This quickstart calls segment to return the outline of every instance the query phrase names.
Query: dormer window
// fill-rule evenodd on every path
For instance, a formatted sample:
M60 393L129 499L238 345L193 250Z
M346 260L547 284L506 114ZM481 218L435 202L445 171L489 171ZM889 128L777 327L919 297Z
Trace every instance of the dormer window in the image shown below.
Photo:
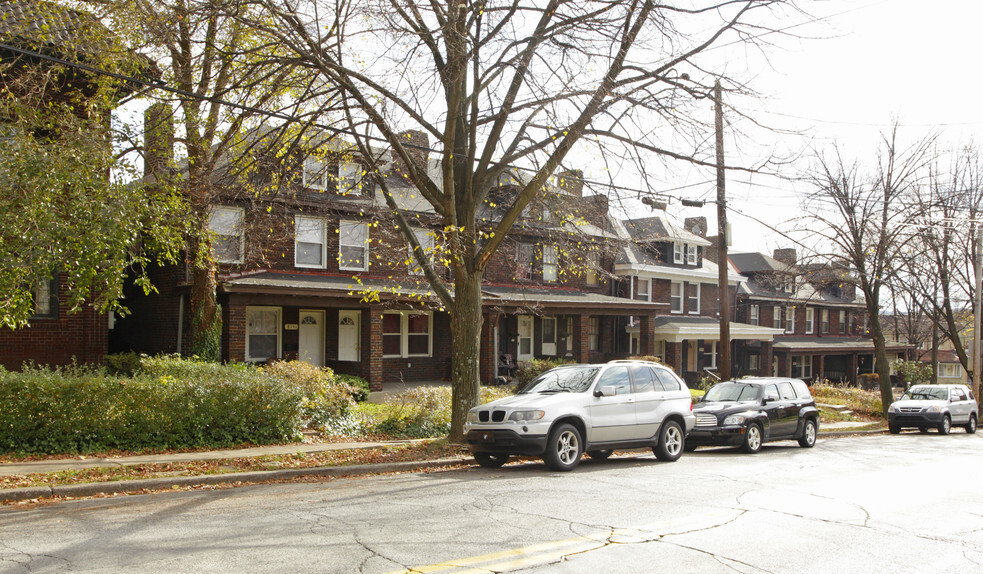
M683 264L683 259L684 245L680 243L673 243L673 262L677 264Z
M689 245L684 245L686 254L686 264L697 265L697 245Z
M361 194L361 184L362 168L360 164L350 161L335 161L330 158L321 158L310 156L305 159L303 170L303 185L307 188L324 191L332 191L336 189L338 193L343 195L356 194Z
M794 293L795 282L793 278L786 278L783 282L783 291L786 293Z

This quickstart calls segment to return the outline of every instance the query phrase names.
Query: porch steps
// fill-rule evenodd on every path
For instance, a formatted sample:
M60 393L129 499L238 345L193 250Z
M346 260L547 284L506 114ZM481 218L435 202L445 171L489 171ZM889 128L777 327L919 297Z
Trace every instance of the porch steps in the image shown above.
M841 414L846 415L853 414L853 411L849 410L845 405L838 405L822 403L816 403L816 407L822 407L837 411Z

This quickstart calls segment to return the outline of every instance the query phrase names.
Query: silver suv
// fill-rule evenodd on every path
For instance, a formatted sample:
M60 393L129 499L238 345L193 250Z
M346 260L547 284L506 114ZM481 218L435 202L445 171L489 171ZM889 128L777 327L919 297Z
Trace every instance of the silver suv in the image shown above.
M904 427L916 427L922 432L927 432L928 428L937 428L940 434L949 434L953 425L963 426L967 433L975 433L978 419L978 404L970 388L961 384L927 384L911 386L899 400L891 404L888 410L889 431L893 434L899 434Z
M695 424L690 393L685 384L668 368L657 363L642 361L615 361L603 364L561 366L547 371L532 381L518 394L476 407L469 411L465 427L465 438L474 457L481 466L498 467L506 463L511 455L541 456L548 467L558 471L569 471L577 466L584 451L593 459L606 459L616 449L651 447L658 460L676 461L683 452L685 437Z

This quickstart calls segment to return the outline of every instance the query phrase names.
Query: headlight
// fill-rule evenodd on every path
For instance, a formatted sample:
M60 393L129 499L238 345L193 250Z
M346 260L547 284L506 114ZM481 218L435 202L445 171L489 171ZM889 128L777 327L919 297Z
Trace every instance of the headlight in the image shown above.
M926 412L933 413L939 412L940 408L937 406L931 406L926 409Z
M722 425L743 425L746 419L744 415L733 415L726 417L723 421Z
M477 411L469 411L466 418L466 423L475 423L479 422L478 419L478 415Z
M515 411L510 414L509 420L518 422L525 421L534 421L542 419L546 413L541 410L531 410L529 411Z
M892 403L889 407L888 412L897 412L897 409L896 405Z

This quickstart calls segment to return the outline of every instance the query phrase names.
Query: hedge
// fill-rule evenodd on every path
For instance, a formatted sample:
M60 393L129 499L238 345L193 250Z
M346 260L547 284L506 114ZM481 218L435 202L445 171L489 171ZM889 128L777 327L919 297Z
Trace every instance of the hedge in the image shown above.
M131 377L108 376L104 370L75 367L54 369L27 366L22 372L9 372L0 368L0 452L37 453L82 453L117 449L122 450L165 449L196 447L222 447L245 443L266 444L296 440L302 427L304 392L300 385L257 367L172 359L146 359L140 370Z

